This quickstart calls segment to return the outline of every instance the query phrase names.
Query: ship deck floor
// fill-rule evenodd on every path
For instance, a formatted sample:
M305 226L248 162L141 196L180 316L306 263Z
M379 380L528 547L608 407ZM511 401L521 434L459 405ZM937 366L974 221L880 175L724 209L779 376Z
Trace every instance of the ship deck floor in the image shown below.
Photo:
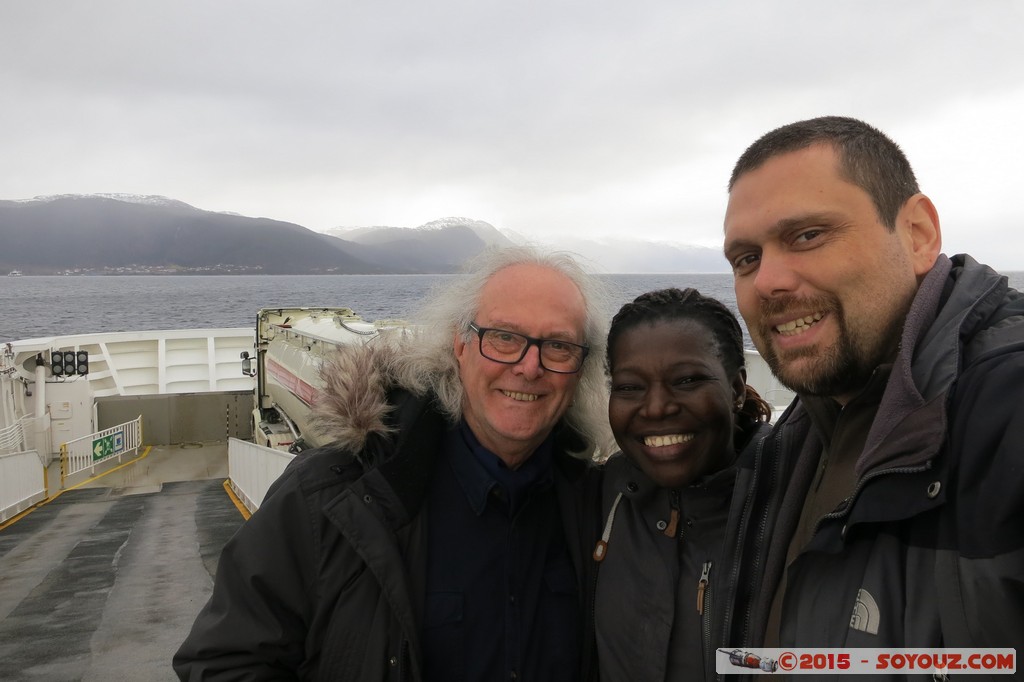
M221 547L244 520L222 483L227 478L227 445L222 442L181 446L154 446L130 463L116 466L54 496L0 531L0 680L133 680L176 680L170 661L209 595Z

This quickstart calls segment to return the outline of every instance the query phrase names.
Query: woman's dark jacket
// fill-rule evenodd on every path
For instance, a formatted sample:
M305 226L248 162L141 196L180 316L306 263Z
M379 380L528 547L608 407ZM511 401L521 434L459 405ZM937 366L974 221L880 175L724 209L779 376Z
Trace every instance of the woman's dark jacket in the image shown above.
M719 578L729 574L721 559L723 543L733 534L742 505L734 504L733 487L738 466L751 466L758 443L770 431L768 424L755 425L734 465L681 489L659 488L634 462L618 452L606 464L601 514L612 523L605 556L599 567L595 618L601 679L606 682L715 679L716 623L720 623L726 600L719 597Z

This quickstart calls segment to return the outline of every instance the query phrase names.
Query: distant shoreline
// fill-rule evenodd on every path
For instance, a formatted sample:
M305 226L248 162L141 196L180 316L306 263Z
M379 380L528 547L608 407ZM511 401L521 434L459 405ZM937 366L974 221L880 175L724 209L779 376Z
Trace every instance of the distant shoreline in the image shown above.
M21 273L12 277L106 277L129 276L154 277L224 276L268 276L281 277L304 276L438 276L462 274L458 272L379 272L375 273L319 272L305 272L273 273L256 270L240 271L188 270L169 272L133 271L48 272ZM727 271L694 271L660 272L598 272L599 276L610 275L646 276L671 275L732 275Z

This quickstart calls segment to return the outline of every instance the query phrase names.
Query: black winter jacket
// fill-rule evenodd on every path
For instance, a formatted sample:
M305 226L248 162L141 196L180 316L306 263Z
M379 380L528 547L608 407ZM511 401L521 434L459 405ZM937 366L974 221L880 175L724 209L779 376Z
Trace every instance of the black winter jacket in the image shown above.
M718 629L727 599L718 584L729 572L721 560L723 544L732 536L743 502L733 498L735 476L744 461L749 470L759 443L771 428L766 424L755 425L734 465L679 490L660 488L621 452L609 459L605 470L602 511L610 530L605 557L599 566L595 620L602 682L714 679ZM672 509L679 511L673 524Z
M212 595L174 659L174 668L182 680L422 680L421 632L425 586L427 522L424 504L439 445L449 425L427 397L417 397L397 388L385 395L379 385L381 399L368 401L373 409L384 407L383 412L352 421L345 441L300 454L272 486L259 510L244 524L223 550ZM569 457L559 445L576 435L565 428L556 438L555 483L570 553L580 574L588 566L595 536L580 525L584 516L592 528L599 501L594 469L587 461ZM585 637L583 680L589 673L591 637ZM581 603L589 590L580 584ZM348 446L361 443L358 452ZM590 615L589 604L580 612Z
M899 354L855 470L858 478L854 493L818 522L811 540L789 567L781 614L780 647L961 648L1024 646L1024 296L1007 286L1005 277L963 255L948 259L943 255L921 285L904 328ZM757 455L755 469L744 474L749 484L741 531L731 546L735 605L723 628L726 647L760 646L772 600L782 574L790 538L823 447L799 398L786 411Z

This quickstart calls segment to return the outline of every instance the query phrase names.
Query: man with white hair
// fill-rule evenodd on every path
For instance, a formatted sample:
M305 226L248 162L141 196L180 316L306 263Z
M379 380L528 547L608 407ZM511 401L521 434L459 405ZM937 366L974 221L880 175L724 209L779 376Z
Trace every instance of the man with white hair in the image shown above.
M598 434L606 433L603 367L604 301L599 285L570 258L518 247L486 253L470 276L458 279L426 309L422 333L398 341L344 349L323 369L326 388L318 409L323 428L335 436L334 444L297 456L258 510L223 550L212 595L173 662L181 679L449 680L579 680L590 676L590 615L583 576L595 538L584 526L585 515L599 503L590 461Z

